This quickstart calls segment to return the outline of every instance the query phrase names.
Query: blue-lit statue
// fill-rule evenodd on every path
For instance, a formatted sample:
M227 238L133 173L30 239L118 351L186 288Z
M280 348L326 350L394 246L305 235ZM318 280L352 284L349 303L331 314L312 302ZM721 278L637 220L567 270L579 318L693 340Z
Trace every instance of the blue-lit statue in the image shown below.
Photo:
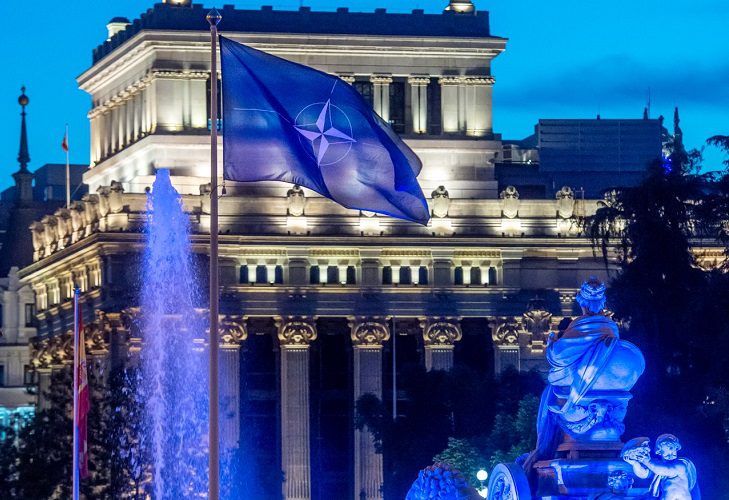
M632 466L634 475L644 480L653 474L649 489L651 495L662 500L696 500L701 498L697 482L697 474L696 469L692 461L685 458L678 458L678 452L681 448L678 438L671 434L663 434L656 439L655 452L658 458L651 457L647 438L637 438L627 443L621 455L623 459Z
M574 320L560 336L551 333L546 352L547 359L551 367L548 377L548 384L542 396L538 419L538 432L537 459L551 457L559 440L560 429L574 441L605 442L618 442L624 430L623 419L631 396L629 392L645 369L645 363L641 351L631 343L620 339L618 327L613 320L602 314L605 304L605 285L594 277L583 283L576 299L584 314Z

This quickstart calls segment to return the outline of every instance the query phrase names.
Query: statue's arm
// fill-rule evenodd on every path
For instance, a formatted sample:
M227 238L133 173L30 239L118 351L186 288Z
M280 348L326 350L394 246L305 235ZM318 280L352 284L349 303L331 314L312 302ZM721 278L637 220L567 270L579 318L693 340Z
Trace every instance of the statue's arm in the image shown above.
M686 474L686 469L685 465L677 461L679 463L667 463L662 460L660 461L655 461L649 460L641 464L655 474L671 478Z
M633 471L634 475L641 479L645 479L650 475L650 471L642 464L636 460L631 459L624 457L624 460L632 466Z

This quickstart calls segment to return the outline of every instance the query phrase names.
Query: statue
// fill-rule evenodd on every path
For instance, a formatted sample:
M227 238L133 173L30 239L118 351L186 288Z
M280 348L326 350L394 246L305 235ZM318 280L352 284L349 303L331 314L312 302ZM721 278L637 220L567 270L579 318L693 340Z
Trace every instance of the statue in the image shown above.
M656 439L655 453L659 458L652 458L650 453L649 442L647 438L637 438L627 442L620 457L632 466L634 475L642 479L648 478L653 473L653 477L649 489L651 495L662 500L693 500L700 499L700 494L697 482L697 473L693 462L684 458L678 458L677 453L682 448L677 437L671 434L663 434Z
M543 393L538 418L538 440L536 453L526 463L531 464L535 460L551 457L560 441L559 429L574 442L618 442L624 430L622 422L631 396L629 392L645 369L644 359L639 349L629 342L620 339L617 323L602 313L605 305L605 285L596 278L592 277L583 284L575 299L582 308L583 315L577 318L559 335L549 334L546 356L551 367L548 377L548 384Z

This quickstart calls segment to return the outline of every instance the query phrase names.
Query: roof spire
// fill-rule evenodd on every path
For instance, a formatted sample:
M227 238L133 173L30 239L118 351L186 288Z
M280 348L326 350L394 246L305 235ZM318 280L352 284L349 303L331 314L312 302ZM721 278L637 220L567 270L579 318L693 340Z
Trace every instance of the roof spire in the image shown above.
M678 146L683 147L683 133L680 127L679 111L676 105L674 112L674 143Z
M26 86L21 86L21 94L17 100L21 107L21 125L20 146L17 160L19 163L21 171L27 171L27 165L30 161L27 138L26 117L25 107L29 104L29 99L25 94Z

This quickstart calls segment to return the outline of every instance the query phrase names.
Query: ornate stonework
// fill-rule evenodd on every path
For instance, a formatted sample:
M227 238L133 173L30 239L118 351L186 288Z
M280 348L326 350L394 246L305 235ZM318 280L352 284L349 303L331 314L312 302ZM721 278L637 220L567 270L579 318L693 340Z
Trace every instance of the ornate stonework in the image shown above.
M434 216L439 218L443 218L447 216L450 205L450 201L449 194L445 187L441 185L437 189L433 191L431 195L432 201L432 212Z
M532 350L542 350L546 347L547 335L551 325L552 313L546 310L546 306L544 300L536 298L530 301L524 314L522 319L524 328L530 335L529 345Z
M245 318L241 316L222 316L219 325L219 330L220 340L223 347L237 347L242 342L247 341L248 333L245 322Z
M492 339L495 345L500 347L509 346L518 346L519 342L520 324L516 317L499 317L492 323L493 327Z
M295 184L292 188L287 191L288 215L297 217L303 215L306 201L304 192L302 188Z
M380 348L390 337L390 331L385 318L374 318L354 317L350 318L349 325L351 329L351 339L354 346L365 348Z
M570 186L563 186L556 194L557 212L558 216L563 219L568 219L572 217L574 212L575 199L574 192Z
M423 328L423 338L426 347L441 347L452 346L462 338L462 332L457 318L435 318L422 321L421 325Z
M507 186L500 194L503 216L510 219L517 217L520 203L519 198L519 194L517 190L514 186Z
M278 339L282 347L306 347L317 338L317 333L316 328L311 319L304 317L289 317L285 318L277 318L276 323L278 330Z

